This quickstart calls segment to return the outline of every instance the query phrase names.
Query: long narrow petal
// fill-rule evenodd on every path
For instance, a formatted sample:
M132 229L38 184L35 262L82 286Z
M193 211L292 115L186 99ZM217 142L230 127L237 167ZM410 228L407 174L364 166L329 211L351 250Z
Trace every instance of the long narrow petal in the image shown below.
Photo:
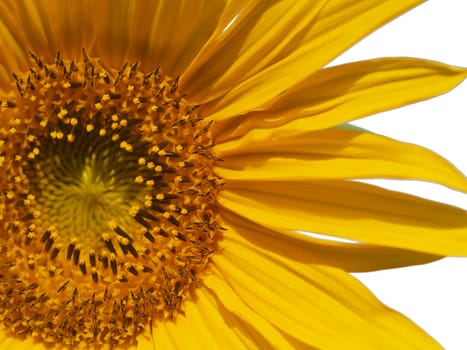
M48 60L53 60L58 50L65 56L72 58L78 58L83 47L91 47L94 40L93 32L89 23L89 1L72 1L63 6L63 2L59 0L35 1L13 1L8 0L0 2L0 10L2 14L0 18L0 42L3 52L0 70L0 90L7 91L12 72L26 71L29 63L28 50L29 50Z
M439 95L448 91L463 81L467 76L467 69L445 65L438 62L409 58L383 58L346 64L328 68L319 71L298 85L283 94L263 111L254 112L228 120L216 123L216 140L220 142L244 135L250 130L256 128L276 128L280 126L285 130L314 130L326 128L380 112L396 108Z
M0 42L5 51L10 53L3 58L0 70L0 89L6 91L6 83L10 81L11 71L23 71L27 69L29 49L48 61L52 60L59 49L65 58L76 59L80 57L82 48L86 49L88 55L100 57L105 64L117 69L127 62L140 62L142 70L149 71L160 65L164 73L174 76L181 74L194 58L216 29L222 12L227 0L164 1L88 0L67 2L66 7L61 0L33 1L21 1L5 0L0 5L1 16L0 23Z
M285 0L287 1L245 1L240 7L237 1L230 2L226 10L231 17L229 26L221 32L215 35L182 77L182 81L194 99L201 100L206 103L236 86L239 80L249 77L263 69L276 60L278 55L287 47L289 51L300 43L296 38L304 31L308 30L328 0L322 0L310 2Z
M346 243L322 239L276 227L272 228L263 226L224 208L220 211L224 224L236 232L237 236L231 236L231 240L240 239L247 240L252 244L277 253L289 259L293 259L306 264L320 264L337 267L350 272L365 272L414 265L423 264L437 260L443 257L414 251L362 243Z
M280 129L263 129L253 130L240 139L217 145L215 149L216 155L225 161L219 162L216 171L218 175L228 180L258 181L263 180L308 180L381 178L414 179L435 182L458 190L467 191L467 178L450 163L433 152L419 146L398 141L365 131L338 128L321 130L314 132L305 132L295 130Z
M378 348L399 349L441 349L437 343L408 319L381 304L362 284L346 273L338 269L318 265L310 266L287 259L257 247L252 246L246 241L231 240L228 234L224 238L222 254L213 256L213 262L221 275L244 302L253 310L283 332L306 346L321 349L374 349ZM205 283L223 300L224 288L219 288L220 282L211 280L208 275Z
M292 349L291 345L286 341L281 333L273 326L245 304L231 289L226 282L219 279L218 274L209 273L207 276L203 276L202 285L196 292L195 301L186 302L183 315L178 315L173 321L169 321L154 327L154 345L146 349L189 349L193 348L200 349L265 349L279 346L280 349ZM222 287L222 299L219 298L217 292Z
M11 72L17 70L19 65L18 62L22 62L24 64L26 61L26 56L23 50L20 40L17 35L17 32L13 32L3 17L0 21L0 46L6 51L8 51L8 55L5 55L0 65L0 94L4 95L10 90L12 77L11 76ZM5 8L2 8L2 3L0 3L0 11L5 12Z
M220 86L218 91L211 89L210 96L224 95L211 103L206 110L217 120L224 119L256 109L260 109L289 88L293 87L311 75L359 40L388 21L422 2L421 0L384 1L380 0L358 1L331 0L326 2L304 2L290 1L291 4L300 3L308 4L310 8L301 15L305 17L307 12L314 15L303 27L302 22L297 21L298 33L287 39L287 45L276 54L274 47L269 48L273 55L264 54L268 61L259 60L260 70L255 64L251 64L248 70L240 69L239 74L232 74L232 79L226 79L224 86ZM294 35L294 27L279 27L279 31L274 31L274 27L268 20L269 12L265 11L264 16L266 21L256 21L257 28L251 31L252 36L239 42L253 43L261 40L265 33L272 32L274 36L285 35L280 31L287 30ZM226 37L225 50L220 50L218 55L210 60L227 60L234 55L238 59L238 50L231 50L231 46L237 47L234 41L235 37ZM224 72L220 71L214 78L200 86L198 90L203 90L222 80ZM195 77L207 75L211 68L212 64L203 67ZM249 52L248 45L245 52Z
M250 340L253 343L251 348L264 349L275 348L284 349L293 349L292 345L288 342L277 328L270 324L268 320L259 315L242 300L240 298L229 285L217 268L213 268L213 272L203 278L203 283L206 288L206 295L211 301L217 305L217 309L231 326L235 329L244 334L249 334Z
M222 190L219 200L220 204L242 216L266 226L317 233L359 241L382 246L396 247L438 255L467 255L467 211L439 203L361 183L351 182L294 182L288 181L274 182L252 181L250 182L229 182L228 190Z
M96 52L101 56L106 57L106 63L119 67L126 61L135 62L141 62L143 70L151 70L160 65L164 73L174 76L181 74L215 30L226 1L220 0L176 1L167 0L161 1L138 1L130 2L123 0L94 2L91 7L93 18L92 22L95 27L96 35L99 39L96 43ZM104 18L99 17L106 14Z
M232 328L227 319L223 318L221 312L216 305L207 294L208 293L202 285L196 292L195 300L185 302L183 314L179 314L171 321L160 322L154 325L154 349L226 349L230 348L235 349L249 349L247 335L238 332Z

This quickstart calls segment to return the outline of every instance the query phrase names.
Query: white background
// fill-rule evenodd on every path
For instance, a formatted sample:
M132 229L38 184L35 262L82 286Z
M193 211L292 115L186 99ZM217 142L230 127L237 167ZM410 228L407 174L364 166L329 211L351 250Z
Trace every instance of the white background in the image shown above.
M435 338L448 350L467 350L467 258L449 258L438 262L422 266L382 271L355 275L362 281L385 303L408 316ZM459 66L467 66L467 0L430 0L390 23L368 37L336 60L333 64L359 60L382 56L412 56L432 59ZM463 173L467 175L467 80L462 85L446 95L413 105L360 120L354 124L400 140L416 143L432 149L454 163ZM377 183L394 189L453 204L467 209L467 194L451 191L443 187L430 184L409 182L398 183L386 181Z

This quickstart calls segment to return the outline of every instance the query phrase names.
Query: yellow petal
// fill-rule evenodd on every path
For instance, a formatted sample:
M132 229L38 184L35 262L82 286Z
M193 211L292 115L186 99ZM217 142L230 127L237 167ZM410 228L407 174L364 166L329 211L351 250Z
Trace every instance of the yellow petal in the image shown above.
M230 235L236 235L231 231L226 231L222 253L214 255L212 259L218 270L239 297L254 311L274 325L279 330L301 342L305 346L320 349L441 349L437 343L409 320L383 305L358 281L346 273L338 269L318 265L310 266L290 260L249 244L245 241L241 243L230 239ZM218 287L215 291L222 301L224 289Z
M321 182L293 182L289 181L277 182L250 181L246 182L228 182L228 189L221 192L219 200L221 205L251 220L266 226L323 234L379 245L406 249L438 255L467 255L467 211L439 203L361 183L339 181Z
M280 128L276 129L259 129L253 130L240 139L216 145L216 155L225 161L219 162L216 171L219 176L228 180L258 181L263 180L302 180L382 178L413 179L435 182L458 190L467 191L467 178L450 163L433 152L419 146L398 141L368 132L338 128L321 130L314 132L304 132L293 129Z
M38 23L29 22L27 26L30 26L23 38L24 47L22 48L24 52L31 50L38 55L46 58L52 60L55 56L58 50L65 57L73 59L79 58L81 54L82 48L91 48L95 40L93 33L92 28L89 24L90 6L91 2L87 0L69 2L65 7L62 1L58 0L49 0L45 1L29 1L25 3L21 1L15 1L18 8L18 12L15 17L14 30L29 20L26 14L31 15L31 10L37 7L37 13ZM44 35L40 42L36 42L35 33L43 31ZM21 25L17 22L23 22Z
M143 70L153 70L156 66L160 65L164 73L174 76L181 74L216 29L221 14L226 2L221 0L173 1L169 0L161 1L139 1L113 0L93 2L90 10L97 37L95 51L101 56L106 57L106 63L118 68L125 62L141 62Z
M206 103L236 86L240 78L244 79L253 75L278 60L277 56L285 50L290 51L292 45L295 49L299 42L296 38L302 31L308 31L318 13L328 1L324 0L314 1L291 1L287 0L273 2L257 1L231 2L225 11L231 16L230 21L235 17L237 18L227 28L213 37L183 77L187 84L189 92L193 99L201 100Z
M458 68L431 61L407 58L384 58L346 64L324 69L319 71L298 85L283 94L269 106L266 111L259 111L217 123L215 128L217 143L242 136L254 128L276 128L280 126L285 130L313 130L322 129L384 111L396 108L445 93L463 81L467 76L467 69Z
M72 59L80 58L82 48L91 49L95 39L91 23L89 19L92 12L89 0L67 2L65 6L63 1L58 0L38 1L23 1L5 0L0 3L0 45L5 53L2 57L0 67L0 93L6 93L11 89L12 73L21 73L28 69L31 61L28 52L30 51L48 62L53 62L58 50L64 58L65 57Z
M401 249L361 243L345 243L322 239L275 227L266 227L245 218L226 209L221 209L220 213L225 224L236 231L237 235L229 238L233 240L238 239L248 240L252 244L277 253L287 258L296 260L306 264L320 264L337 267L350 272L365 272L427 263L440 259L439 256Z
M234 291L224 278L217 268L214 268L212 272L208 275L203 277L203 283L206 287L206 295L213 302L217 304L220 311L232 328L241 332L245 335L249 335L249 340L253 345L249 348L265 349L273 348L284 349L294 349L291 345L276 328L250 308Z
M176 316L172 321L168 320L163 322L156 321L153 328L154 334L154 349L161 349L249 349L247 335L237 333L222 315L218 305L208 295L208 291L203 287L196 290L196 295L193 300L187 300L184 305L184 313Z
M140 62L142 71L149 71L160 65L165 74L175 76L182 73L216 29L226 0L170 1L141 1L111 0L92 1L88 0L65 2L58 0L36 1L25 1L5 0L0 5L1 16L0 21L0 43L3 49L9 55L4 55L0 69L0 89L5 92L10 88L7 84L11 79L11 72L26 71L29 62L28 50L32 51L45 60L52 62L58 50L68 59L76 59L80 57L82 48L86 49L88 55L100 57L104 64L118 69L126 62Z
M51 33L47 15L39 2L9 1L8 0L0 2L0 44L4 53L2 57L0 68L0 91L5 93L10 90L11 72L23 71L27 69L28 61L28 50L39 52L52 59L56 53L56 49L52 51L54 41L51 37ZM82 6L82 2L74 2L69 6L79 12L78 7Z
M271 56L264 54L268 59L259 71L254 63L250 65L253 75L242 69L228 81L228 90L224 92L220 86L220 89L224 95L207 106L207 113L211 113L215 120L224 119L256 109L261 109L272 100L288 89L293 87L311 75L359 40L383 24L411 8L422 2L421 0L399 0L384 1L378 0L358 1L348 0L346 1L308 2L310 7L308 11L315 15L295 34L280 53ZM253 35L247 42L257 42L269 32L276 36L283 35L282 30L294 31L288 27L280 28L276 31L271 23L267 21L258 21L258 29L252 31ZM230 49L234 42L227 37L225 46L229 50L220 50L218 56L211 59L227 60L231 57L239 58L237 50ZM215 79L205 83L201 88L213 85L223 77L218 74ZM211 69L211 65L206 65L199 75L205 74ZM209 96L217 96L218 92L213 89ZM291 5L300 2L290 1ZM302 22L297 21L297 27ZM269 16L267 11L264 16ZM302 16L306 15L305 11Z

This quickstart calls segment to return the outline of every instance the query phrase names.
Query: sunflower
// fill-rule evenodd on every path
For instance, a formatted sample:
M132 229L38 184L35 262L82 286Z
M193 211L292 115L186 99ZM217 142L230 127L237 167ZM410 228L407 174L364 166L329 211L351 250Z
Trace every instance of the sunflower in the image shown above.
M439 345L408 319L385 306L347 272L366 271L431 262L447 255L467 255L467 213L460 209L352 180L375 178L420 179L467 192L467 179L449 163L428 150L344 125L348 121L445 93L465 79L467 70L425 60L405 58L386 58L322 68L359 39L423 1L342 0L314 1L66 1L15 1L0 2L0 42L4 53L0 61L0 221L0 348L40 348L237 349L354 349L439 349ZM350 239L359 243L344 243L297 234L297 230Z

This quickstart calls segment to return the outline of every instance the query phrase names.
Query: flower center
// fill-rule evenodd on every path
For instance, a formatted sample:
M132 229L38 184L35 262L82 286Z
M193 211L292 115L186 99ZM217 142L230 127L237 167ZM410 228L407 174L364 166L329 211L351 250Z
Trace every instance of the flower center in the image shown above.
M119 70L107 69L84 53L80 62L65 62L58 53L54 64L47 64L31 53L35 65L24 75L15 75L17 92L0 102L0 186L2 199L0 203L0 316L11 335L40 337L45 342L72 344L127 344L138 334L148 329L151 322L172 317L180 310L183 299L189 296L215 249L221 228L216 210L216 196L223 182L212 171L216 158L209 153L213 145L208 123L197 113L197 106L190 105L178 91L178 80L163 75L159 68L145 74L126 64Z

